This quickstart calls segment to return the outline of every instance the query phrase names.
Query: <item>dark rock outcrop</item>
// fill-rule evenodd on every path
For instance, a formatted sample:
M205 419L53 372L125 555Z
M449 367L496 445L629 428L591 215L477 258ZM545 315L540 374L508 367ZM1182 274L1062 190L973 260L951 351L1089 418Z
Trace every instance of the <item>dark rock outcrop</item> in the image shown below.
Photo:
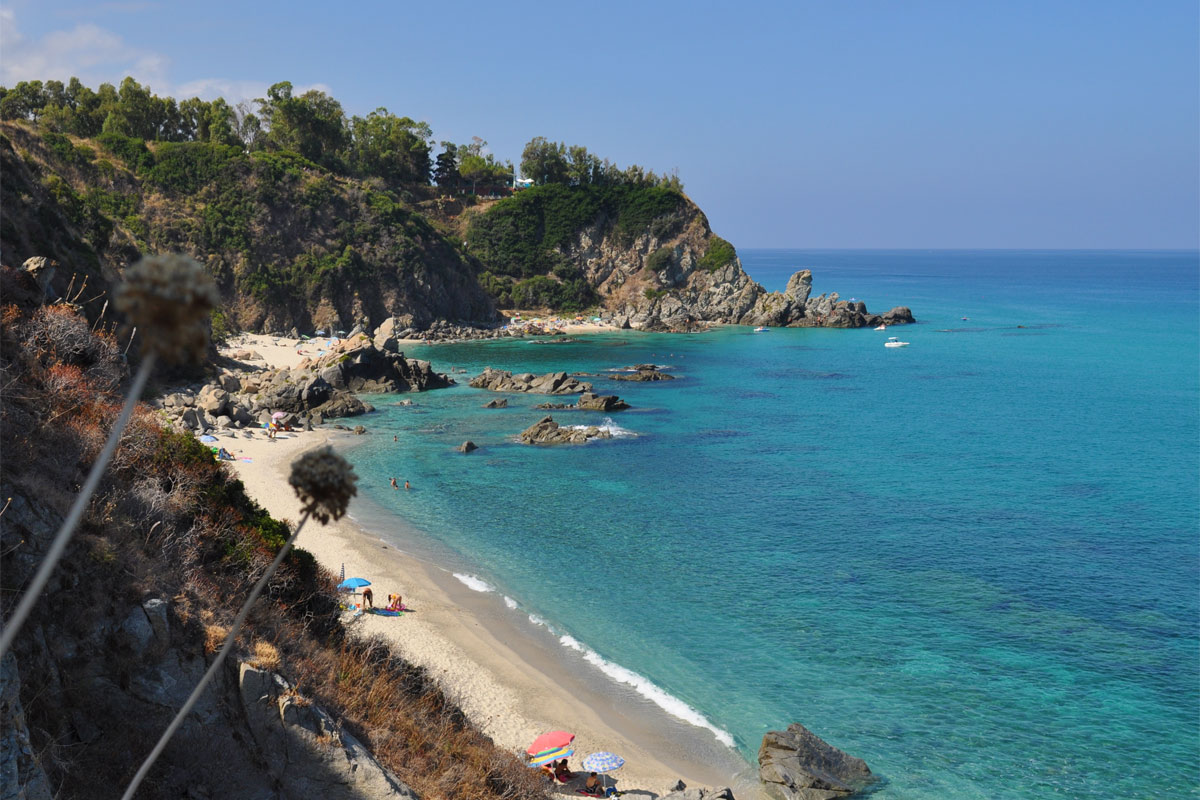
M459 452L469 453L479 448L471 440L467 440L459 447L455 449Z
M656 365L638 365L632 369L636 370L628 373L614 373L610 376L613 380L639 382L675 380L676 376L660 371Z
M263 760L267 771L280 785L286 797L317 797L341 800L360 800L367 798L401 800L417 800L416 794L391 771L381 765L366 747L342 728L329 714L303 697L281 676L244 663L239 666L238 696L255 745L266 756Z
M506 398L496 398L483 405L483 408L494 409L507 408L508 402Z
M469 381L471 387L505 392L559 395L592 392L592 384L579 381L564 372L550 373L539 375L528 373L515 374L486 367L484 372Z
M612 438L612 433L595 426L591 426L584 428L570 428L562 427L548 415L532 425L520 434L520 441L527 444L583 444L592 439L605 439Z
M554 403L539 404L534 408L541 409L611 411L624 410L630 407L625 401L614 395L600 396L590 392L585 392L579 396L578 402L574 404Z
M784 731L770 731L764 736L758 757L760 779L784 800L831 800L852 795L873 781L874 777L864 761L849 755L825 742L798 723L793 723Z
M341 341L320 358L306 359L293 369L256 370L246 365L239 371L224 371L211 383L191 392L172 393L160 400L161 407L179 427L199 432L217 429L257 427L271 421L273 412L284 412L289 415L281 421L292 426L318 424L326 418L355 416L372 411L373 407L356 397L355 393L414 392L446 387L455 384L451 378L433 370L429 362L406 358L403 353L379 348L364 335Z

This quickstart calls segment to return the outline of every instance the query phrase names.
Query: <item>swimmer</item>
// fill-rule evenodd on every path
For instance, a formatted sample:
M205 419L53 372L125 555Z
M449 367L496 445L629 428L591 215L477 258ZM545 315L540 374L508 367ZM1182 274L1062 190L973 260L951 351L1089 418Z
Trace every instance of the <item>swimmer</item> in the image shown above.
M404 484L404 486L405 490L409 490L411 488L408 480L406 480Z
M394 442L398 442L398 435L394 435L393 440Z
M390 484L392 488L398 490L399 488L397 484L397 479L393 477L391 478L390 479Z

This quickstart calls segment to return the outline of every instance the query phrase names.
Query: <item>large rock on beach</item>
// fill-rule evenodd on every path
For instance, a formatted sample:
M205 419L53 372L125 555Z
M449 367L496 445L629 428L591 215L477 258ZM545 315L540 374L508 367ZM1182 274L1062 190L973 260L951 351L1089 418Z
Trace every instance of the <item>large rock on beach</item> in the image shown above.
M532 425L520 434L520 441L527 444L583 444L592 439L607 439L612 438L612 434L608 431L595 426L591 426L583 428L572 428L562 427L548 415Z
M792 723L785 731L770 731L764 736L758 757L760 778L766 786L784 800L829 800L849 796L864 788L875 779L864 761L849 755L827 743L798 723Z
M471 387L504 392L545 394L554 395L574 394L592 391L592 385L578 380L564 372L550 373L539 375L528 373L515 374L486 367L484 372L469 381Z

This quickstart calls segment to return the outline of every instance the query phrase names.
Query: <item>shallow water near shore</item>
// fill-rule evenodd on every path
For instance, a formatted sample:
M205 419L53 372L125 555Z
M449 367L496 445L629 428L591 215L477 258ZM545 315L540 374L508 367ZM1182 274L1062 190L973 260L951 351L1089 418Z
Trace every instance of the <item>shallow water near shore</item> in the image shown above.
M1197 253L742 251L746 270L769 289L781 289L794 269L812 268L815 289L863 299L874 312L908 304L921 323L883 331L722 329L699 335L602 334L548 347L521 340L431 346L410 351L443 371L462 367L459 387L407 397L377 397L368 439L352 455L372 504L411 523L428 558L450 565L463 585L508 611L620 690L639 693L651 708L753 760L763 733L795 721L870 764L883 780L875 798L968 798L1197 796L1200 582ZM598 373L648 361L668 369L678 380L639 384L590 377L598 392L622 395L634 408L613 414L535 410L547 397L508 395L509 409L482 409L494 395L464 385L483 368ZM615 437L580 447L534 448L515 443L516 434L548 412L562 424L605 424ZM467 456L453 451L467 438L481 447ZM910 342L907 348L883 348L889 334Z

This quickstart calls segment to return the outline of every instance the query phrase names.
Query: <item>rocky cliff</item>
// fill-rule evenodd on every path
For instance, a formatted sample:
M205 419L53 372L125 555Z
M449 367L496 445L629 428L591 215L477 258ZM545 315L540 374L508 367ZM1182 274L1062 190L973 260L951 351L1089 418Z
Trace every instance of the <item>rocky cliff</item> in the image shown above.
M863 303L842 301L837 293L811 297L812 275L808 269L794 273L784 292L767 292L745 273L732 245L713 233L703 212L682 193L662 187L538 187L495 205L472 221L467 234L470 250L515 299L534 281L555 281L567 287L579 274L602 308L601 318L618 326L652 330L689 329L699 323L781 326L857 327L913 322L911 311L900 306L882 315L870 314Z

